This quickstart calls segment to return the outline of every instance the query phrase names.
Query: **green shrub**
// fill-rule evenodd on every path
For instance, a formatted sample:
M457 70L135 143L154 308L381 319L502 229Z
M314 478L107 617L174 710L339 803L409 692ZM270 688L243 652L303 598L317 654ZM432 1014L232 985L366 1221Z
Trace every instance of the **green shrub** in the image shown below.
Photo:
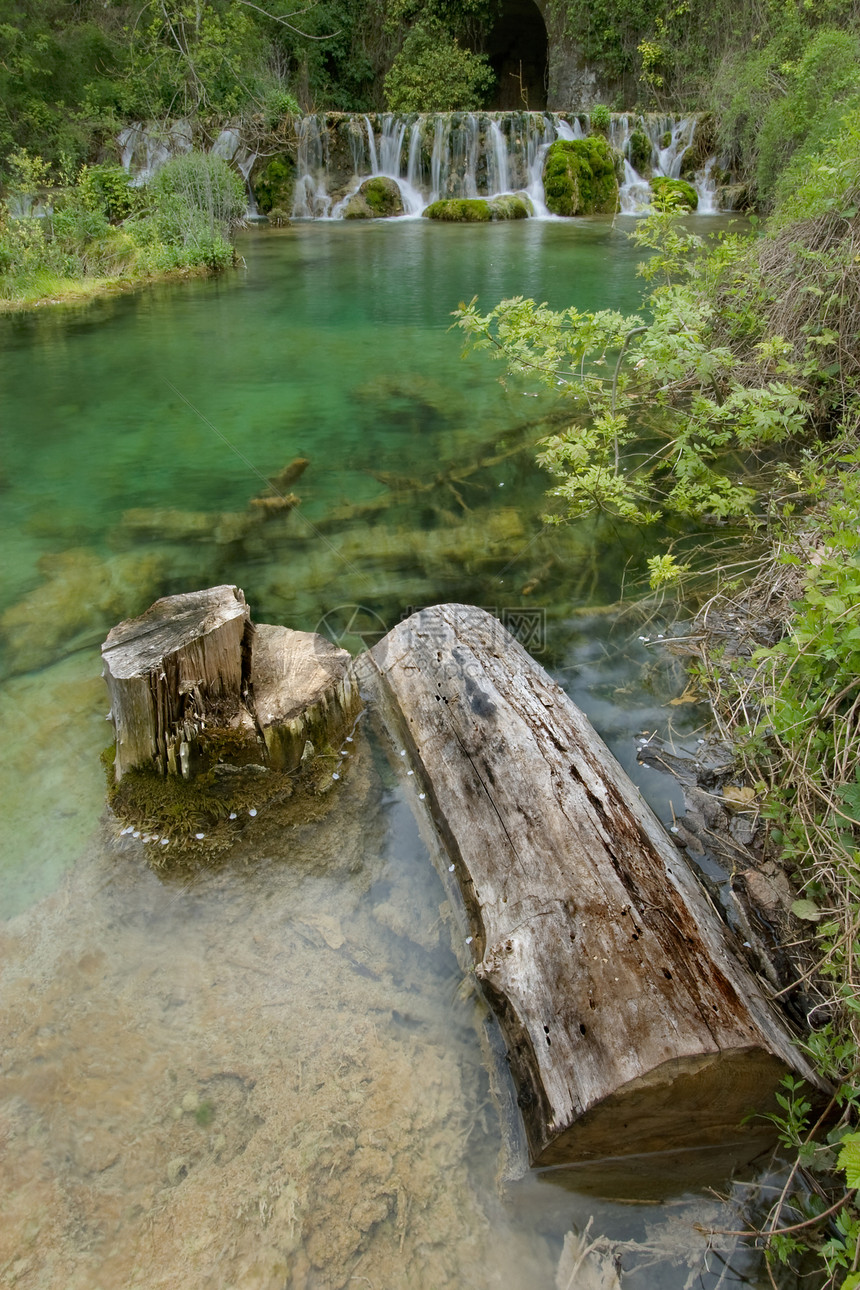
M215 229L228 230L240 222L246 209L247 196L242 179L223 159L199 152L189 152L170 161L157 173L150 186L150 193L155 205L177 203L178 207L205 217Z
M275 129L284 118L300 114L301 110L298 101L293 94L282 89L272 89L265 95L262 107L262 111L268 129Z
M384 88L387 108L400 112L432 112L458 110L478 110L483 104L496 79L486 58L460 46L457 40L436 24L418 24L408 34L385 79Z
M602 104L598 104L591 110L590 119L590 124L592 131L604 134L608 134L611 123L611 117L608 107Z
M552 144L547 153L543 174L546 204L551 213L566 216L616 212L618 203L618 184L615 171L616 156L603 136L592 136L584 140L567 141L559 140Z
M243 182L224 160L207 154L191 152L166 163L148 187L157 241L164 243L165 268L204 265L217 270L233 261L233 252L230 237L231 229L240 222L246 208L246 195Z
M119 223L130 215L137 205L139 190L130 188L130 178L120 165L93 165L83 167L77 181L77 197L82 206L90 210L102 212L111 223Z

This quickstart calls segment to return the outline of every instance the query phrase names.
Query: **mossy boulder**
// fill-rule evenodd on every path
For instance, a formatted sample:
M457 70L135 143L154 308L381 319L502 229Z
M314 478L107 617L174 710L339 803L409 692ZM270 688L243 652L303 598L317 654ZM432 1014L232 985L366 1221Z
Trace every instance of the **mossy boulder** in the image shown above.
M631 133L627 146L628 161L639 174L647 177L650 173L651 167L652 145L649 136L641 129L636 129Z
M445 199L433 203L424 209L423 216L430 219L446 222L485 222L524 219L534 214L534 208L530 199L526 193L503 194L491 199Z
M443 199L428 205L423 212L423 217L428 219L446 222L490 222L492 218L489 201L485 199Z
M678 208L694 212L698 206L698 195L693 185L683 179L675 179L664 176L658 176L651 181L651 185L654 205L674 204Z
M618 209L619 189L616 171L617 159L607 140L601 136L593 136L586 139L572 141L558 140L549 147L544 165L543 177L546 204L551 213L563 216L615 213Z
M295 162L288 156L276 156L271 158L262 170L253 177L252 186L259 211L263 214L282 216L292 208L293 194L295 183Z
M402 215L404 210L400 188L394 179L383 176L377 176L364 181L349 200L344 210L344 219L387 218Z
M495 220L524 219L534 215L534 207L527 193L522 192L511 194L503 194L490 200L491 218Z

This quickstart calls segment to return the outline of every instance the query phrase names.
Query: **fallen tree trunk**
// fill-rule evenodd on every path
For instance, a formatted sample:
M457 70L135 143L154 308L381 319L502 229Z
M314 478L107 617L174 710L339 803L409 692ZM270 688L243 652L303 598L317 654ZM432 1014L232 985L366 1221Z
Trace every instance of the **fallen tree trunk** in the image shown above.
M362 681L410 761L463 897L475 970L505 1035L533 1164L546 1165L733 1143L748 1112L775 1110L774 1093L788 1070L820 1088L820 1081L798 1052L782 1021L739 955L730 933L655 816L577 707L492 616L476 608L449 604L417 613L389 633L361 662Z

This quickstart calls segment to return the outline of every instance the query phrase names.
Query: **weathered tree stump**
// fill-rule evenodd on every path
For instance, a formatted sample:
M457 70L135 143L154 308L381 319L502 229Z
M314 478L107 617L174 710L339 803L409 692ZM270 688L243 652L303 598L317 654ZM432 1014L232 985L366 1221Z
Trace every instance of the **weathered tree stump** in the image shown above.
M475 607L448 605L418 612L389 633L361 662L361 678L411 762L459 886L469 921L475 970L505 1035L532 1159L539 1166L737 1142L742 1119L750 1112L775 1110L774 1091L788 1070L821 1087L739 954L732 936L665 831L582 713L495 619Z
M341 740L360 709L360 696L353 681L350 655L317 634L264 625L254 627L242 591L233 586L220 586L197 592L162 598L138 618L121 623L110 632L101 650L116 734L115 774L117 781L131 768L142 768L191 779L214 758L223 762L225 745L241 754L241 763L256 761L273 770L292 772L299 766L309 740L317 752ZM224 733L236 736L225 744Z
M265 744L268 764L279 770L292 770L300 764L308 741L318 750L342 740L345 730L360 710L361 699L353 677L351 656L318 634L258 624L254 630L251 649L251 688L257 725Z
M195 743L207 720L223 727L238 725L246 714L243 705L243 657L250 635L250 615L243 593L234 586L224 585L201 591L161 598L137 619L126 620L111 630L102 648L104 675L109 691L116 736L115 774L118 781L129 768L145 766L190 777L193 767Z

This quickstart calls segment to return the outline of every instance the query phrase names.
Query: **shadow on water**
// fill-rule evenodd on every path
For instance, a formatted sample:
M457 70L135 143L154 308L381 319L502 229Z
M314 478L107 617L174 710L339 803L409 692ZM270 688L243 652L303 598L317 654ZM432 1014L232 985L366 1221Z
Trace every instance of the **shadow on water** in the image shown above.
M100 818L105 798L97 759L108 733L96 646L110 624L162 594L224 580L243 585L256 617L311 629L326 617L352 646L370 621L383 631L413 606L440 600L470 600L515 616L527 644L571 692L663 815L671 811L671 786L635 762L634 734L656 731L695 741L695 710L665 707L679 685L669 662L602 607L616 600L626 565L642 576L640 539L596 527L546 531L540 519L544 481L530 464L535 428L559 414L552 401L477 359L461 362L448 315L459 298L533 294L552 303L635 305L634 256L618 232L597 220L576 230L551 224L482 230L307 228L245 238L246 271L223 281L154 289L80 310L3 321L4 471L2 630L7 677L0 688L4 737L0 783L9 825L2 863L0 1128L4 1155L0 1279L25 1290L171 1286L252 1288L561 1286L578 1257L568 1233L589 1231L627 1288L765 1284L756 1254L698 1229L736 1228L750 1196L767 1198L768 1180L735 1186L731 1205L649 1179L647 1205L600 1200L607 1188L571 1172L527 1173L497 1035L474 985L459 924L417 833L409 790L369 731L356 743L349 771L310 821L286 830L249 818L222 864L199 872L153 873L139 843ZM269 479L295 457L308 457L296 507L251 506Z

